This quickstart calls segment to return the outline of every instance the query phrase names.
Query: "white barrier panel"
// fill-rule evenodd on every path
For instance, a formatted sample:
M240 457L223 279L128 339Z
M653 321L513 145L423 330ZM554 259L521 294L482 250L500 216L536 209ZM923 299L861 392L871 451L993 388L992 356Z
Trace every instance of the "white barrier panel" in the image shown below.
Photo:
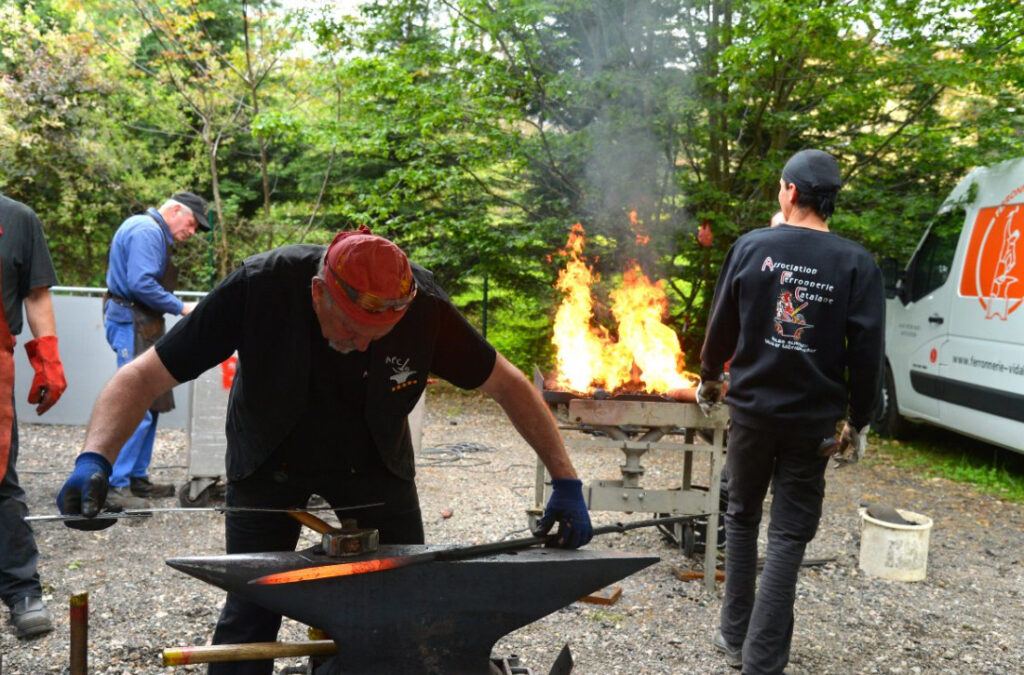
M52 291L60 351L68 387L59 402L42 416L36 414L34 405L28 404L27 399L34 372L26 357L24 344L33 338L26 321L15 348L15 401L18 420L22 423L84 425L88 423L94 403L101 389L116 372L115 354L106 341L102 310L102 295L105 289L85 289L86 295L71 295L56 286ZM174 388L176 407L172 412L160 414L158 428L185 428L187 415L191 405L191 385L185 384ZM168 329L181 317L166 316Z

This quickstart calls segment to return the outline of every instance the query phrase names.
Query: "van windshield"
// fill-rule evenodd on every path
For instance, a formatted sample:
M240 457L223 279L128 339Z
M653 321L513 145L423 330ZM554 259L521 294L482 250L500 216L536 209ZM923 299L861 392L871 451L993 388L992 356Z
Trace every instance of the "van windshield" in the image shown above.
M910 268L910 301L917 301L943 285L949 276L958 240L964 221L965 213L962 209L954 208L938 216L931 226L913 259Z

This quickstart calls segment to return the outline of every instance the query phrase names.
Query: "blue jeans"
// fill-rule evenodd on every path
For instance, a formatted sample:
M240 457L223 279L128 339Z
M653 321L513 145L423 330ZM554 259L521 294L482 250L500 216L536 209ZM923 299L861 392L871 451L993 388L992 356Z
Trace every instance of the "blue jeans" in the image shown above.
M147 410L143 419L133 434L122 448L113 466L113 471L109 481L112 487L124 488L129 486L131 477L143 478L148 476L148 469L151 459L159 414ZM107 320L106 325L106 338L116 355L117 367L121 368L134 358L134 326L130 323L122 323Z
M18 454L18 435L16 417L12 423L11 442L6 474L0 483L0 598L9 606L27 597L42 597L42 591L37 570L38 551L31 528L24 519L28 512L25 491L20 487L15 467Z
M822 437L796 436L786 431L769 431L745 427L733 421L729 433L727 453L728 491L729 506L725 516L726 538L726 580L720 627L728 645L742 646L744 675L781 673L788 662L793 628L793 611L797 578L806 546L815 536L821 515L825 486L824 474L829 460L817 454ZM771 482L773 490L766 556L759 585L755 588L757 572L757 541L764 500Z

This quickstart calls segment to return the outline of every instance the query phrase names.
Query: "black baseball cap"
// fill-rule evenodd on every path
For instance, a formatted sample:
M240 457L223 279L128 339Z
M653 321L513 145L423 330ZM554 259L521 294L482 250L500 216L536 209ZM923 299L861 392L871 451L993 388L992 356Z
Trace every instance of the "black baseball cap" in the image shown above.
M788 183L795 184L801 193L835 193L842 187L838 162L828 153L820 150L810 149L800 151L793 155L786 164L782 172L782 178Z
M197 220L198 228L205 232L210 232L210 227L206 216L208 205L205 199L191 192L178 192L172 196L171 200L179 203L190 209Z

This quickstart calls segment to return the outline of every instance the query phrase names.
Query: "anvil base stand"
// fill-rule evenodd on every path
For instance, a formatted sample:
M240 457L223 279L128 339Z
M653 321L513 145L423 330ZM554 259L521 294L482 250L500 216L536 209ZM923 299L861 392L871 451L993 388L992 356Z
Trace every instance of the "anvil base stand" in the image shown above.
M622 478L618 480L599 480L583 486L584 497L591 511L635 512L707 517L704 563L706 589L714 590L720 508L720 481L725 462L725 436L728 414L724 406L718 406L706 416L696 404L661 401L606 399L602 400L578 398L570 400L555 411L567 448L574 450L593 448L615 448L625 453L625 461L620 467ZM656 449L680 452L681 468L680 487L676 489L646 489L640 483L645 471L639 460L645 452ZM536 524L551 493L550 478L543 464L538 459L535 483L535 505L528 513L530 528ZM710 466L707 487L693 485L693 461L695 453L707 454ZM695 444L693 440L698 430L709 430L712 444ZM683 542L682 525L676 525L677 540ZM660 440L666 436L682 437L682 442ZM543 381L538 378L534 383L543 390Z

